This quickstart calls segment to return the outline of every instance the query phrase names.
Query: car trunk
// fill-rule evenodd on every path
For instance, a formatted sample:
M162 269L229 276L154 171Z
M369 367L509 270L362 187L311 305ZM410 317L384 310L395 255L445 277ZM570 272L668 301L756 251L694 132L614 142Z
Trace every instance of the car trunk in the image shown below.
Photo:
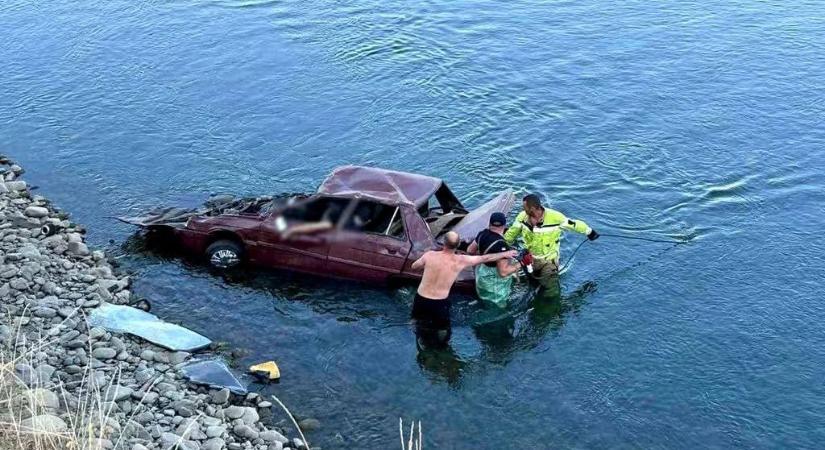
M461 236L462 240L469 241L473 239L482 230L489 226L489 218L492 213L497 212L502 212L509 215L515 201L515 196L511 189L507 189L499 194L493 199L474 209L458 222L451 230L456 232Z

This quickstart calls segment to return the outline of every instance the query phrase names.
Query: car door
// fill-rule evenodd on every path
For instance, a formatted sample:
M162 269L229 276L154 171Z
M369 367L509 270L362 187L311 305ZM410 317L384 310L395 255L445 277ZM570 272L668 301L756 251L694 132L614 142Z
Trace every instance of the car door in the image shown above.
M270 267L288 269L311 273L326 274L327 259L331 242L336 232L335 228L307 233L290 234L287 238L284 232L299 226L330 220L335 226L343 211L351 200L325 197L312 197L273 213L263 220L258 233L257 258L262 264Z
M370 282L387 282L392 276L401 274L412 246L405 228L401 210L398 206L381 204L373 201L361 200L349 216L343 219L343 225L330 246L328 257L328 269L336 276ZM373 215L365 222L357 223L357 218L367 214Z

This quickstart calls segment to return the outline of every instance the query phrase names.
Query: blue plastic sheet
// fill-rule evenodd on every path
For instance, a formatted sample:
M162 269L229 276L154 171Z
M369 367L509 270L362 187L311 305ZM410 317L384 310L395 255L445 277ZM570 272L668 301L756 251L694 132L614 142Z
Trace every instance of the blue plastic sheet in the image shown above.
M104 304L90 312L89 323L93 326L99 326L113 332L132 334L169 350L192 352L206 347L211 344L211 340L199 334L180 326L162 321L152 314L132 307L119 305Z
M247 392L247 386L239 380L223 361L215 359L194 362L186 365L181 368L183 375L193 383L205 385L215 388L226 388L235 394L245 395Z

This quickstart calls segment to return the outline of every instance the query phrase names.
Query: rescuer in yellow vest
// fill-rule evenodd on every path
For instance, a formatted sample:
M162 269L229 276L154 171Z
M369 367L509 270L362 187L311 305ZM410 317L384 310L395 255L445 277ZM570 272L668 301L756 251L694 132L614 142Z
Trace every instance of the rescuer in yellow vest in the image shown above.
M561 234L561 230L569 230L584 234L592 241L598 238L599 234L584 222L580 220L569 219L561 212L543 207L538 196L534 194L529 194L523 198L523 211L516 217L515 222L504 234L505 241L511 245L520 237L534 258L533 267L533 275L542 285L547 286L553 280L559 269L559 253Z

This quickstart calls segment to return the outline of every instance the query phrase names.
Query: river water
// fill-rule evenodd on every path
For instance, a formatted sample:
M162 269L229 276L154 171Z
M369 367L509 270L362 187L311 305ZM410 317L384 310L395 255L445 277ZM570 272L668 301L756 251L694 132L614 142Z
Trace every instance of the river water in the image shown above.
M155 312L246 352L240 366L274 358L284 372L281 384L254 388L277 394L297 415L318 417L324 426L308 440L325 448L398 448L398 417L422 420L427 448L577 448L820 447L825 439L825 307L822 302L825 208L825 14L817 1L646 2L552 1L548 2L250 1L3 1L0 5L0 150L21 161L38 190L90 228L89 242L106 248L134 278L134 292L153 301ZM652 237L692 237L681 246L606 237L582 247L561 280L561 298L538 304L517 319L514 336L473 331L469 299L458 299L450 351L418 353L408 320L412 289L389 290L262 271L225 279L179 258L144 250L132 229L110 218L162 204L186 203L210 193L262 194L313 190L332 168L349 162L419 172L445 178L467 205L475 206L503 188L541 192L551 205L603 232ZM572 235L564 243L567 256L581 237Z

